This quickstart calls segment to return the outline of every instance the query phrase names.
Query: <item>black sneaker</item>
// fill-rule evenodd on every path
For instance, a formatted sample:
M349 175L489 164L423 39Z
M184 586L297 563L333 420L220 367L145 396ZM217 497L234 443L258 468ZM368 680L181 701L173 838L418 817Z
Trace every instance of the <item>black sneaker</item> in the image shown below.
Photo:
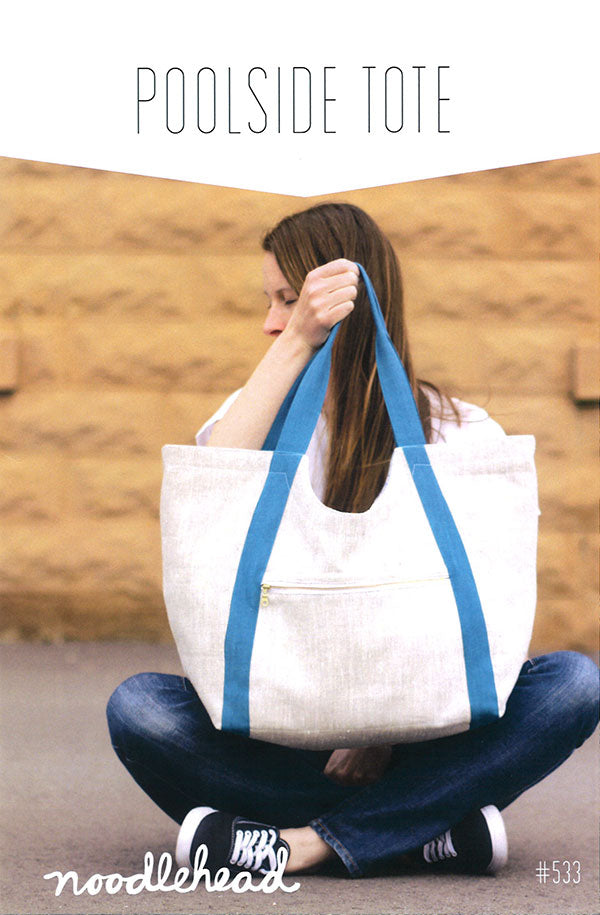
M193 868L198 847L203 844L207 850L205 866L212 876L222 867L228 867L233 874L245 871L265 875L278 869L278 849L286 849L286 859L289 854L289 846L280 836L277 828L205 807L199 807L191 810L186 816L180 828L177 841L175 855L178 866Z
M469 814L463 821L432 840L422 847L422 857L427 864L443 864L443 869L478 874L494 874L507 864L508 850L506 830L499 810L494 806L490 805Z

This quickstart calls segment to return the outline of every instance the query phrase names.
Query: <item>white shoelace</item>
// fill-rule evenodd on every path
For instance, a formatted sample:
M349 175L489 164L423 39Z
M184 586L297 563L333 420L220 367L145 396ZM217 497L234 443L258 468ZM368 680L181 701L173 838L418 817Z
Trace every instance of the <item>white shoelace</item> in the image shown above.
M278 830L271 828L249 830L237 829L233 849L230 860L230 864L249 870L265 874L277 869L275 847L278 837ZM266 860L267 867L262 866Z
M423 847L423 853L425 860L429 863L438 862L451 857L456 857L457 853L453 845L449 829L445 833L438 836L432 840Z

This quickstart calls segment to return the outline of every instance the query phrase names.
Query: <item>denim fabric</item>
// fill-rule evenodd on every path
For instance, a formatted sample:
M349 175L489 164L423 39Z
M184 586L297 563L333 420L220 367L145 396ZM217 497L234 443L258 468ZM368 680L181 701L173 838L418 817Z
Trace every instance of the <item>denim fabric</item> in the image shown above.
M128 678L112 695L107 711L111 739L116 753L141 788L171 817L180 823L190 808L203 804L283 828L310 825L335 850L351 875L359 876L420 846L462 819L470 810L492 803L501 809L560 765L593 732L598 721L599 689L598 668L589 658L574 652L557 652L525 662L502 719L478 729L432 741L394 746L389 768L380 780L367 787L338 786L322 773L331 751L297 750L216 731L190 682L180 676L145 673Z

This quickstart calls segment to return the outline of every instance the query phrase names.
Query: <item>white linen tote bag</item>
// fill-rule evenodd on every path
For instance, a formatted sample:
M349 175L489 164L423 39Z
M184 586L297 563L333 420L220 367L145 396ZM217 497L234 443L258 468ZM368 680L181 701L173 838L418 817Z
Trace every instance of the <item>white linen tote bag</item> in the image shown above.
M385 486L368 512L343 513L324 506L311 489L306 453L326 392L336 326L291 390L261 451L169 445L163 447L164 471L161 499L164 593L170 623L184 669L217 728L281 744L315 749L427 740L483 725L501 716L528 649L536 601L537 493L533 436L516 436L465 445L427 444L404 368L387 332L372 285L360 264L375 321L377 368L396 443Z

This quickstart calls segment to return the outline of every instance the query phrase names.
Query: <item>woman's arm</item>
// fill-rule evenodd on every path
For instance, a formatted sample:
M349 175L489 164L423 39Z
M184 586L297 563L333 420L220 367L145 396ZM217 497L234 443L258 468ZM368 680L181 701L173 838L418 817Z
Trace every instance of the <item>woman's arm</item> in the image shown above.
M315 269L308 274L286 327L275 340L226 414L215 426L209 441L209 446L255 449L261 448L278 411L294 381L318 349L325 341L332 327L352 311L357 291L359 272L355 264L345 259L338 259Z

